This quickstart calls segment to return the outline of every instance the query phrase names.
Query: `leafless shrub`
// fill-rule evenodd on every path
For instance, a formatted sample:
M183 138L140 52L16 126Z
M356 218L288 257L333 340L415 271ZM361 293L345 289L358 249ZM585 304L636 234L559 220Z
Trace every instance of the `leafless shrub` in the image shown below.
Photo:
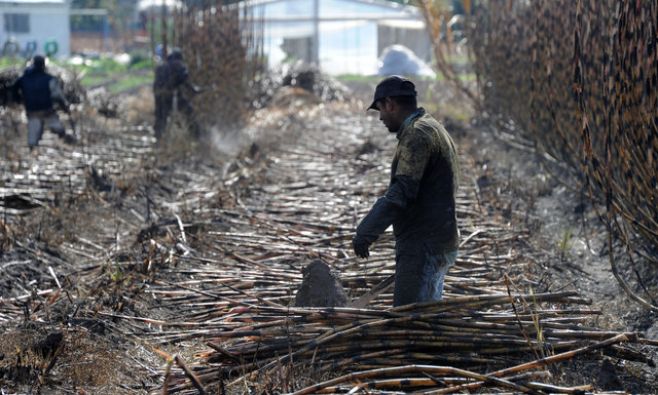
M656 2L601 0L508 1L484 0L470 23L469 41L475 55L474 66L480 80L483 97L482 109L496 117L514 135L526 138L542 152L547 153L584 182L593 200L605 204L610 233L625 242L629 250L655 261L655 252L658 248L658 131L657 114L658 48L656 37L658 6Z
M193 5L177 10L175 18L175 44L180 47L187 62L192 81L204 90L194 98L194 104L200 122L207 126L221 125L228 128L234 127L245 121L253 106L254 98L259 94L265 63L262 48L262 36L259 30L259 23L247 10L234 5L230 6L223 1L204 1L197 5Z

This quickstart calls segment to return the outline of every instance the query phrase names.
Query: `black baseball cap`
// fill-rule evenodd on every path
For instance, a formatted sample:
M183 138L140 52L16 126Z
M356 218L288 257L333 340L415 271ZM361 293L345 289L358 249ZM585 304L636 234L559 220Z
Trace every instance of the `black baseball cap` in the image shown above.
M376 102L384 98L394 96L417 96L417 93L415 89L415 85L409 80L403 77L394 75L386 78L379 83L376 87L373 102L366 110L373 109L377 110L376 105L375 107Z

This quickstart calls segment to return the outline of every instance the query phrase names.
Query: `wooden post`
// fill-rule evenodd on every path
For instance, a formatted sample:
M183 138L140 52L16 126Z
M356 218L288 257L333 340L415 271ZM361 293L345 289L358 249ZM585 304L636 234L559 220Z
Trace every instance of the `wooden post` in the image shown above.
M162 50L162 59L166 59L168 51L167 48L167 8L165 0L162 0L161 11L161 28Z

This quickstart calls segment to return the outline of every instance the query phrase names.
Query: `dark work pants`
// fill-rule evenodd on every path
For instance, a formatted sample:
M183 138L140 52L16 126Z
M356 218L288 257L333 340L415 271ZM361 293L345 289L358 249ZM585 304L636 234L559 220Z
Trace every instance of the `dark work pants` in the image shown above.
M167 121L173 109L173 103L174 95L170 93L164 93L162 94L155 94L155 122L154 129L156 138L159 140L163 135L167 125ZM189 128L195 138L199 137L200 133L200 128L196 120L194 110L189 101L180 94L177 95L177 108L185 117Z
M394 307L412 303L441 300L445 275L450 267L455 263L456 251L445 253L433 247L431 242L426 240L409 240L402 242L396 242L396 265L394 299Z
M173 94L155 94L155 126L154 124L155 137L159 140L162 136L166 128L167 120L172 110L173 106Z

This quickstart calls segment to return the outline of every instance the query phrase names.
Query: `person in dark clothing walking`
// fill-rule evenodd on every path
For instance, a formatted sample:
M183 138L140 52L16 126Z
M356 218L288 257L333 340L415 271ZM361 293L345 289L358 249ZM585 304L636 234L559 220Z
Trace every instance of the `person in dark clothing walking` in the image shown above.
M58 79L46 72L44 56L36 55L32 61L32 65L25 70L23 74L13 85L14 96L23 101L28 121L28 144L31 151L37 146L43 134L44 127L48 127L53 132L70 143L73 137L67 135L54 107L56 102L65 112L69 113L69 105L63 93Z
M183 61L182 53L178 49L174 49L168 56L166 61L161 64L156 68L153 88L155 103L155 126L154 124L155 135L158 140L161 138L166 128L168 118L173 110L174 97L176 97L178 110L183 113L194 136L199 138L200 129L196 119L194 109L183 93L181 88L186 87L194 93L199 93L200 89L189 82L189 76L187 67Z
M392 224L395 237L396 265L395 275L394 306L442 299L444 276L456 260L459 235L456 218L455 199L458 184L459 170L455 144L445 128L422 108L417 107L416 88L410 80L392 75L380 82L376 88L373 101L369 108L379 111L380 119L391 133L395 133L398 140L398 146L392 163L390 184L384 196L378 199L367 215L358 226L352 242L355 254L362 258L368 258L370 245Z

